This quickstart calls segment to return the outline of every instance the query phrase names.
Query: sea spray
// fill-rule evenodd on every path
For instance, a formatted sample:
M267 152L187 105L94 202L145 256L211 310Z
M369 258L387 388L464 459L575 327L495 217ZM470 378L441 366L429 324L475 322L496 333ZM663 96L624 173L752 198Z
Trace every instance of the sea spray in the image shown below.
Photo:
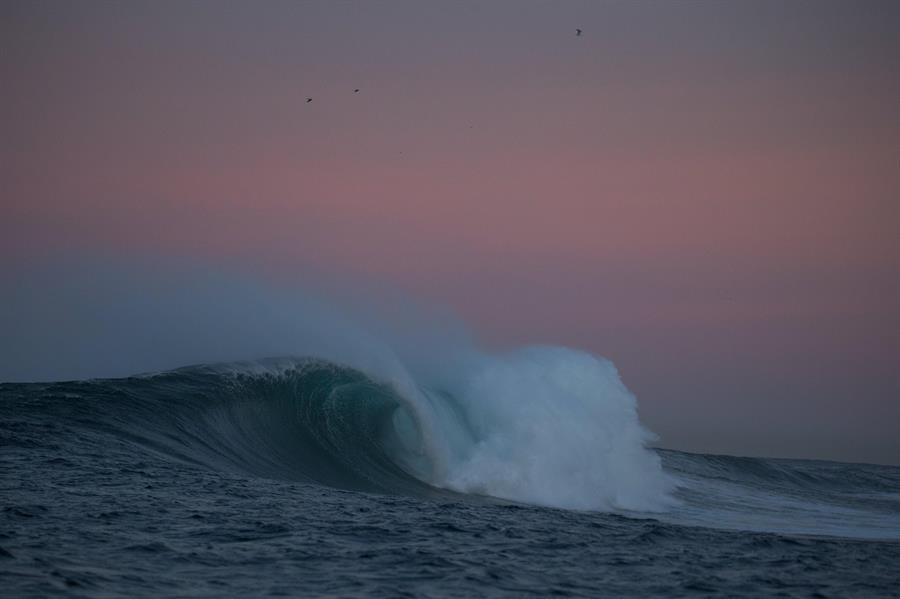
M532 347L497 356L485 356L462 380L456 398L465 413L469 434L447 433L458 439L448 475L442 484L454 490L490 495L534 504L577 509L600 509L661 510L671 502L667 494L672 484L662 470L658 456L644 446L655 437L639 423L635 398L623 385L613 364L608 360L563 347Z

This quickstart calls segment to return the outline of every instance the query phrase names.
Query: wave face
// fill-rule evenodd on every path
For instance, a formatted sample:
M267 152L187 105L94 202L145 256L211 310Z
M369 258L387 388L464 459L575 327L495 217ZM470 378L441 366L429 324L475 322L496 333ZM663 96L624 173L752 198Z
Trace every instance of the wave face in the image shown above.
M121 388L144 408L151 405L154 414L145 414L129 432L132 438L169 455L213 468L278 479L313 482L341 489L409 494L427 493L430 487L412 472L421 467L420 444L408 446L416 431L401 436L396 426L407 412L402 399L389 385L377 382L357 370L318 360L270 360L252 364L191 367L122 381ZM147 419L157 419L149 429L144 428Z

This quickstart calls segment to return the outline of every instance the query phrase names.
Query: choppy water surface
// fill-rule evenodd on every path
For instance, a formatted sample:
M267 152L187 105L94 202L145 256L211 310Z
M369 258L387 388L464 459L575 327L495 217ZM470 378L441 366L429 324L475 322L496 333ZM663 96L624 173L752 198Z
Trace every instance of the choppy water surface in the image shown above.
M882 466L708 456L646 450L632 408L602 363L572 362L572 355L540 355L508 362L481 374L464 389L415 389L376 381L358 371L318 361L284 360L229 367L200 367L129 379L0 386L0 485L4 505L0 541L0 595L20 597L71 594L81 596L383 595L446 596L499 595L694 595L897 596L900 584L900 469ZM502 399L523 378L534 396L552 375L528 381L531 365L549 360L564 381L581 380L565 405L579 417L569 428L557 412ZM604 389L599 408L581 389ZM584 437L583 424L592 417L593 437ZM601 421L615 421L615 431L603 431ZM485 393L500 403L485 406Z

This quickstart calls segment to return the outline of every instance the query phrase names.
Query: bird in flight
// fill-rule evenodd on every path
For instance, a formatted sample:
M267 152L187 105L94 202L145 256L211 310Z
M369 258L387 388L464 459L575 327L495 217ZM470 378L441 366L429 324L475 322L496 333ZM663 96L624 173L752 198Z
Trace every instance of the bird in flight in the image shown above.
M578 28L576 28L576 36L580 37L582 34L582 30Z
M312 98L311 97L307 97L306 99L306 103L308 103L312 102Z
M357 93L361 90L357 88L358 89L354 89L354 93Z

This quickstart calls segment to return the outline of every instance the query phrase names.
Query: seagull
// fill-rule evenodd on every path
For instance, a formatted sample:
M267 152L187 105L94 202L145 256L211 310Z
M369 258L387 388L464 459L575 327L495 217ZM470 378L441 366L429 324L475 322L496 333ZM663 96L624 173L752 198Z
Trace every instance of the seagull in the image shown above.
M577 28L576 29L576 36L579 37L582 35L582 30Z
M312 98L311 97L307 97L306 99L306 103L308 103L312 102Z

